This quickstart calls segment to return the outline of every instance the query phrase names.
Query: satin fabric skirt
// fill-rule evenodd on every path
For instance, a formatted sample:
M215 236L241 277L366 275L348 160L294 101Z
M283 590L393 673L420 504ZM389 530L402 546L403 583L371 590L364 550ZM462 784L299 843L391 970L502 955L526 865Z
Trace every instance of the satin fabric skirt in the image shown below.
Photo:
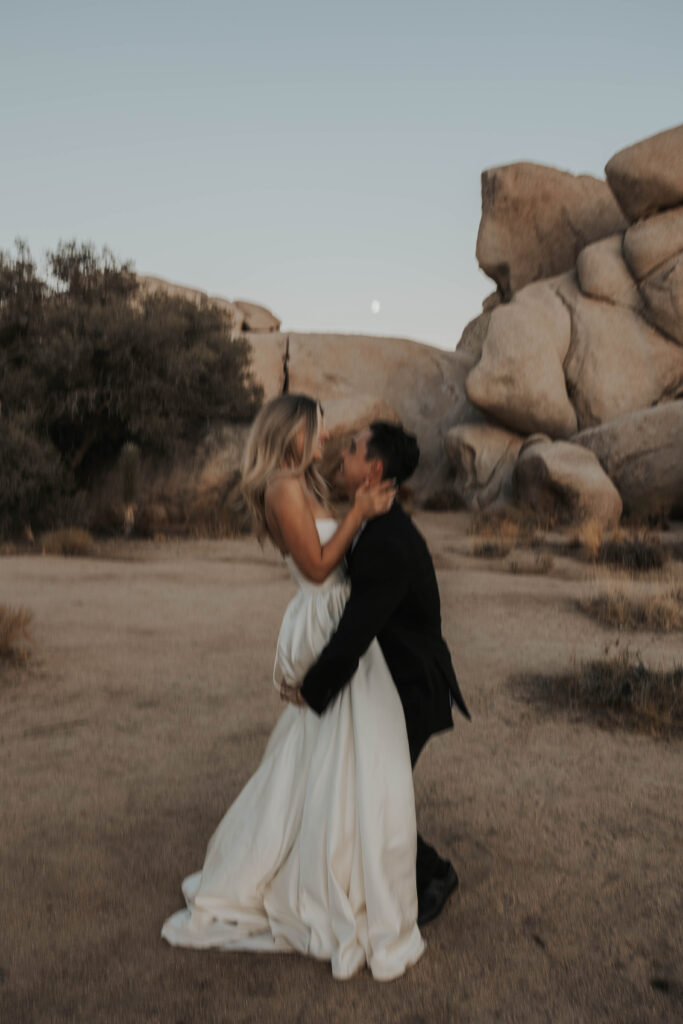
M378 981L397 977L423 953L424 945L416 923L416 827L412 773L403 709L377 640L372 641L354 676L320 717L310 709L288 705L277 722L260 765L222 819L209 843L202 870L186 878L181 888L188 907L166 920L161 935L176 946L261 951L293 951L329 961L335 978L347 978L367 964ZM275 680L299 681L324 647L341 616L348 594L348 585L340 579L324 587L302 586L285 613L277 648Z

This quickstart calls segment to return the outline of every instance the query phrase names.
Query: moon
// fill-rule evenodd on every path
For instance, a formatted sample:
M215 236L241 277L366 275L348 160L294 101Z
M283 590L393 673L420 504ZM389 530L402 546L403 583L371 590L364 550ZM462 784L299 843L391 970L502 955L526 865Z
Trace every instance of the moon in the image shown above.
M371 310L374 315L379 314L381 307L380 301L377 299L373 299L371 302Z

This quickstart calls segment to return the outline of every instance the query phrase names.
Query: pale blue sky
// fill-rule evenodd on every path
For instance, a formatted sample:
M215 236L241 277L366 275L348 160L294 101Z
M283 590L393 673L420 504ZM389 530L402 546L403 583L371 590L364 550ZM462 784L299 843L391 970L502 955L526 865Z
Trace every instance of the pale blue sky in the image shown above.
M283 319L283 328L404 335L451 349L493 285L476 267L475 246L480 209L479 174L485 167L526 159L601 176L606 160L621 147L683 121L683 4L676 0L598 0L474 3L394 0L223 3L138 0L5 3L0 27L0 94L2 98L0 185L0 247L8 249L17 235L28 241L36 258L60 239L76 238L110 246L119 257L133 259L137 269L215 293L265 303ZM370 312L373 298L382 303L379 315Z

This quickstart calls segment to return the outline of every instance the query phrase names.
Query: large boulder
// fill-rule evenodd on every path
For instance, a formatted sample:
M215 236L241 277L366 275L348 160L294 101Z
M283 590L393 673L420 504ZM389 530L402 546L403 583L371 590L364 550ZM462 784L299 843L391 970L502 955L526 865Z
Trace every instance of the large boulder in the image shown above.
M225 312L230 322L230 332L233 337L239 335L244 329L244 314L237 304L219 296L211 296L204 291L173 283L155 276L137 274L136 278L140 289L143 293L148 294L159 292L175 297L181 298L199 305L207 303L217 306Z
M629 220L634 221L670 207L683 203L683 124L650 137L622 150L610 159L605 168L607 180L622 209Z
M512 302L499 306L490 313L481 358L466 379L466 391L471 402L513 431L524 434L542 432L554 437L567 437L577 430L577 418L566 391L563 363L570 345L571 327L568 311L556 293L554 282L540 282L528 286L516 294Z
M339 397L327 398L323 400L325 427L330 436L324 447L323 459L320 467L323 474L328 480L332 481L339 464L341 452L355 434L366 428L375 420L383 420L400 424L400 418L394 409L381 396L362 393L351 393ZM334 497L343 497L340 493Z
M591 518L598 520L607 528L616 526L622 514L622 501L617 490L593 453L579 445L563 441L533 441L522 449L514 469L513 484L517 498L540 514L561 523L576 522Z
M480 509L507 503L512 495L512 474L518 454L524 442L524 438L501 427L485 422L459 424L449 430L445 440L445 449L454 473L453 489L457 498L469 508Z
M593 452L617 488L623 501L625 511L637 514L683 512L683 400L666 403L622 416L600 426L580 432L571 440Z
M683 352L680 347L654 329L632 310L587 298L581 293L572 275L565 275L559 286L559 292L571 313L572 343L564 365L568 388L577 416L580 430L606 422L625 413L653 405L663 399L677 397L683 386Z
M449 428L469 415L471 409L465 393L464 383L472 359L405 339L347 335L267 332L249 334L252 350L252 367L256 380L264 386L266 400L282 392L284 379L283 368L285 356L288 349L288 387L291 392L306 392L320 399L325 409L327 419L341 433L346 425L365 425L357 413L359 403L367 409L369 419L397 416L403 426L417 435L421 453L419 467L410 482L417 501L423 501L448 489L450 472L443 441Z
M456 353L474 367L481 357L484 342L488 329L491 313L485 310L482 314L470 321L465 327L456 347Z
M640 289L645 305L645 315L657 328L683 346L683 253L682 251L656 269L641 282Z
M574 267L579 252L588 243L625 230L627 224L607 184L588 175L575 176L567 172L531 163L516 163L487 170L482 173L482 214L478 235L476 253L479 265L497 284L502 297L506 300L528 283L559 274Z
M623 245L624 257L634 277L639 281L646 277L656 268L678 253L683 251L683 206L679 206L632 225L625 233Z
M162 278L148 275L137 275L138 284L143 293L150 293L159 291L172 296L180 297L197 304L208 302L224 310L231 322L231 335L236 336L243 332L264 332L279 331L281 321L264 307L250 302L239 300L233 302L221 296L212 296L203 291L170 282Z
M583 249L577 258L577 276L581 290L585 295L638 310L642 307L642 300L636 284L623 257L622 249L623 235L617 234L590 244Z
M243 316L244 324L244 331L260 332L279 331L282 322L263 306L241 300L236 300L234 304L239 309Z

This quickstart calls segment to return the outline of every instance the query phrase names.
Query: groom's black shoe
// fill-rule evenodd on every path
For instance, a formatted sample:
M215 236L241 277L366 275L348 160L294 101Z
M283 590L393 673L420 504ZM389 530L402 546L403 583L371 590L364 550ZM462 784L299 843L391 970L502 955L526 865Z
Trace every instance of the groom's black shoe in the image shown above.
M430 881L418 895L418 913L417 924L421 927L436 918L442 911L451 893L457 889L459 882L458 876L452 864L448 863L444 876L432 878Z

